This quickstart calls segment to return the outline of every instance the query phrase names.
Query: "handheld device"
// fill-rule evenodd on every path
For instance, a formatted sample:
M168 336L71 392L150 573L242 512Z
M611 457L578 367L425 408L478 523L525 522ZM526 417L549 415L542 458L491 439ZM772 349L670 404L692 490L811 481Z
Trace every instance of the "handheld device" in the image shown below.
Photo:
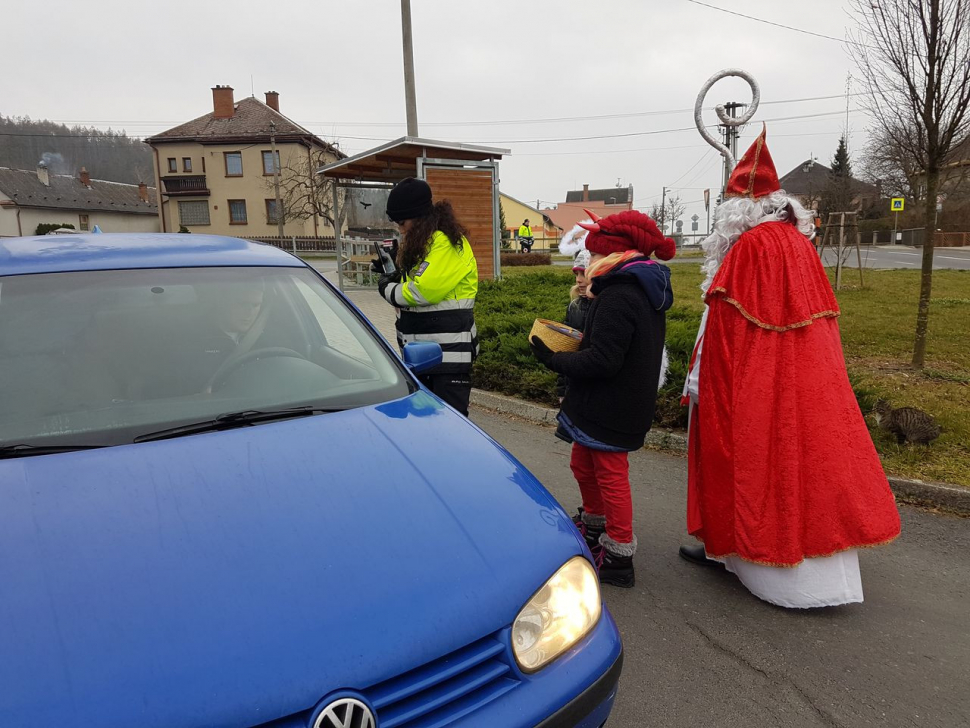
M396 266L394 261L385 247L379 243L375 242L374 247L383 275L391 275L396 272Z

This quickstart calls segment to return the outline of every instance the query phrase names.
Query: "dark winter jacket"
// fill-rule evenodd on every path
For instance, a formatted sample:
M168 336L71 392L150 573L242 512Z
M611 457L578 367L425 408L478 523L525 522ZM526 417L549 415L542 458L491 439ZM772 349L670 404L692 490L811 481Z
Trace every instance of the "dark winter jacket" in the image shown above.
M567 307L564 323L569 326L580 331L584 331L587 314L593 301L585 296L578 296L571 300ZM564 375L559 375L557 382L557 394L560 399L565 396L568 380Z
M593 299L587 316L583 340L578 351L555 353L548 362L549 368L568 377L570 382L561 408L574 425L589 436L606 444L632 450L641 447L653 421L665 336L665 312L673 303L669 268L652 261L640 259L626 264L622 269L598 277L592 282Z

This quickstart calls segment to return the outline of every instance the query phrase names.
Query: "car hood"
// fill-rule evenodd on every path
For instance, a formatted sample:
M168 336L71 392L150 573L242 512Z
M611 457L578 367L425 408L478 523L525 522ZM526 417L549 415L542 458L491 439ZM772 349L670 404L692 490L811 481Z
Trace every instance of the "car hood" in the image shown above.
M6 727L44 725L161 727L252 725L306 710L335 688L365 688L507 626L538 586L582 546L567 517L545 490L513 457L464 419L422 392L397 402L251 428L92 451L0 461L0 723Z

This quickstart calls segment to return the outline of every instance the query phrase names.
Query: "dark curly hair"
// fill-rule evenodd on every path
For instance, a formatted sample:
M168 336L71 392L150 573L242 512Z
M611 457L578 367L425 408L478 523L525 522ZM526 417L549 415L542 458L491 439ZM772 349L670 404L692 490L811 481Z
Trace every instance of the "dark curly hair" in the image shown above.
M457 219L450 201L442 200L434 204L432 212L428 215L413 219L412 227L403 237L397 256L397 266L402 271L409 272L423 260L427 253L433 234L440 230L456 248L461 249L462 239L468 237L468 231Z

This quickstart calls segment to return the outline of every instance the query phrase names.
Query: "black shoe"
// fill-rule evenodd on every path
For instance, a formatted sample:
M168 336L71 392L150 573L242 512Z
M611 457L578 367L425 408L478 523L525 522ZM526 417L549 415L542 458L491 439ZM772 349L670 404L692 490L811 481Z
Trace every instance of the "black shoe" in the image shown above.
M598 570L600 582L623 588L632 588L635 584L635 576L632 556L622 556L614 554L607 549L601 546L596 558L596 565Z
M582 517L584 510L581 506L572 518L574 524L584 538L589 549L595 557L596 549L600 548L599 541L600 536L605 532L605 526L593 526L584 522Z
M681 546L679 549L680 556L686 560L699 565L715 567L724 567L722 562L707 557L704 546L700 545L693 545L691 546Z

